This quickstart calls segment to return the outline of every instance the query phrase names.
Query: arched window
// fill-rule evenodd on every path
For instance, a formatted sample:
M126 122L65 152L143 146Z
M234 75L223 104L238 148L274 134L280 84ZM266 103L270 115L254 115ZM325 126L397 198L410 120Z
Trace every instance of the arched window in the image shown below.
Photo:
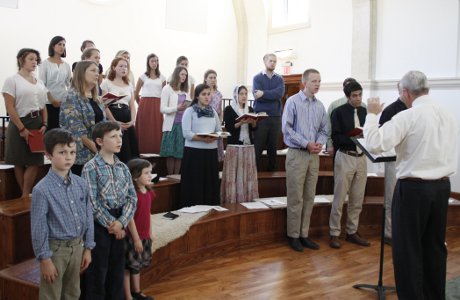
M310 25L310 0L268 0L270 4L270 14L269 18L270 28L270 32L273 33L297 29L307 27Z

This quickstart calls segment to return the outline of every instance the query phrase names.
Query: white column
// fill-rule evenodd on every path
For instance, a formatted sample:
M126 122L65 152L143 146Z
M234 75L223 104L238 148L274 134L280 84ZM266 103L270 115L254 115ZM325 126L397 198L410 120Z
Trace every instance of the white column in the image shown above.
M363 82L370 81L372 86L372 82L375 78L375 61L376 39L376 27L377 23L376 16L376 8L377 4L375 0L352 0L352 41L351 64L351 76Z
M458 25L457 38L457 58L456 73L456 77L460 77L460 0L459 2L457 18Z
M248 27L246 11L245 6L242 0L233 0L233 5L235 14L237 29L238 38L237 41L237 59L238 65L236 77L238 83L245 83L247 74L247 61L248 53L247 49L248 41Z

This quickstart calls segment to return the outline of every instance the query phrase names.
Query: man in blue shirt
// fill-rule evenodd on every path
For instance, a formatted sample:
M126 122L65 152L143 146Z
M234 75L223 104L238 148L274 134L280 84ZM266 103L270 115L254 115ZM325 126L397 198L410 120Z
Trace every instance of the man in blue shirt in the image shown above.
M268 161L267 171L275 171L277 144L281 128L281 114L282 110L281 99L284 94L285 87L283 77L273 71L276 69L277 58L274 54L270 53L265 55L263 59L266 69L253 77L254 109L255 113L266 112L269 117L258 122L255 132L255 138L254 143L257 165L260 172L260 157L265 147L267 149Z
M321 77L318 71L314 69L307 69L302 76L302 83L305 88L289 98L286 103L282 118L284 141L289 148L286 157L287 214L287 234L290 247L296 251L302 252L304 247L316 250L320 247L308 237L311 213L313 207L319 168L319 153L327 140L329 131L328 118L324 106L315 96L320 87Z

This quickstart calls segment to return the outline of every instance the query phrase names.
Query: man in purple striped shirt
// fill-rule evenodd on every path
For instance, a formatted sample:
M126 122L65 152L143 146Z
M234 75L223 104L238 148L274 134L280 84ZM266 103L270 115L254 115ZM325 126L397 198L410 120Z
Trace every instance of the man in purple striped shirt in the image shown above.
M311 214L314 202L319 166L319 152L327 141L329 130L328 116L324 106L314 95L319 91L321 80L320 73L314 69L307 69L302 76L302 83L305 88L289 98L286 102L282 118L282 130L284 137L284 143L289 147L286 158L287 210L287 234L290 247L296 251L302 252L304 247L315 250L319 249L319 245L312 241L308 236Z

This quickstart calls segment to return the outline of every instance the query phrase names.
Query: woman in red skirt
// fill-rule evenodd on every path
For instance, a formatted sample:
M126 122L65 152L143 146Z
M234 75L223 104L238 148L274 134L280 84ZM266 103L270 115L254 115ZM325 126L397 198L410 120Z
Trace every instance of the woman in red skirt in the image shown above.
M146 72L141 75L137 82L134 94L137 102L139 104L135 126L139 144L139 153L154 153L159 154L161 145L163 116L160 110L160 102L161 92L166 83L166 77L160 73L159 66L159 58L153 53L148 55Z

